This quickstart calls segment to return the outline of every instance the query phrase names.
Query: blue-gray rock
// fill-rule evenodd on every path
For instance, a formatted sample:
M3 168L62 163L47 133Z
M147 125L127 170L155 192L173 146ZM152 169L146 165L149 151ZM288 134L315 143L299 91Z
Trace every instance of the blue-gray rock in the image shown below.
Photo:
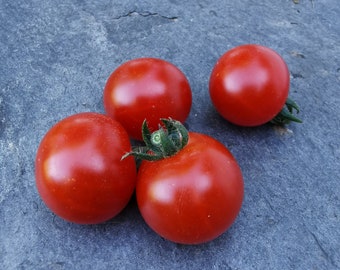
M2 0L0 9L0 269L243 269L340 269L340 45L340 6L338 0L234 1L181 0L119 1L100 0L96 1ZM84 111L104 112L102 94L106 80L112 71L125 61L142 56L160 57L177 65L187 76L193 90L193 107L187 122L190 130L205 133L214 137L229 147L241 166L245 182L245 198L240 214L231 228L219 238L207 244L195 246L178 245L162 239L143 222L134 199L119 216L102 225L84 226L68 223L53 215L42 202L35 187L34 162L36 151L42 137L55 122L71 114ZM291 96L300 105L303 124L290 124L285 129L267 125L255 128L242 128L229 124L218 115L209 101L208 86L209 75L217 59L226 51L235 46L246 43L257 43L270 47L280 53L287 63L291 73Z

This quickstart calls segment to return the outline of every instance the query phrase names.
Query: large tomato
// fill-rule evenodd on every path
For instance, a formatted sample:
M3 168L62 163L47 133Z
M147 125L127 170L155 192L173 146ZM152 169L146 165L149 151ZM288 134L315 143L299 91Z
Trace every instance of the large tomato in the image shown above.
M236 47L225 53L217 62L212 71L209 84L210 97L217 111L227 120L235 124L243 126L255 126L263 124L272 120L281 110L284 106L288 96L290 79L288 67L283 59L280 55L270 48L258 45L249 44Z
M244 191L242 174L239 165L228 149L222 144L213 138L203 134L190 132L188 142L184 148L172 155L156 161L142 161L137 176L136 196L139 209L146 223L161 236L173 242L185 244L200 244L215 239L230 227L239 213L242 203Z
M41 198L52 211L59 216L69 221L82 224L91 224L103 222L117 215L127 204L135 188L136 176L135 160L131 157L121 160L123 154L131 150L129 138L123 127L116 121L107 116L96 113L81 113L66 118L54 125L46 134L40 144L37 152L35 165L36 171L36 185Z
M117 120L122 124L132 138L141 140L141 125L146 118L150 127L154 129L158 128L160 122L160 118L172 118L184 122L188 116L190 112L192 101L192 95L190 85L184 74L174 65L166 61L155 58L138 58L127 62L118 67L109 77L105 86L103 98L105 109L108 115Z

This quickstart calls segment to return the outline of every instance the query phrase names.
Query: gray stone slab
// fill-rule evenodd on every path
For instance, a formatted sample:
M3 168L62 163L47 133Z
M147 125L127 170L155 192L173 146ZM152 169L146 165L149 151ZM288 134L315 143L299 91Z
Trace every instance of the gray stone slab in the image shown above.
M208 1L204 0L188 1L171 0L163 1L102 1L2 0L0 6L0 239L0 269L257 269L340 269L340 139L340 6L338 0L315 1L311 0L286 1ZM159 57L174 63L187 75L193 89L193 107L187 123L192 131L203 132L216 138L228 146L239 162L244 174L245 186L245 201L235 224L219 238L207 244L196 246L184 246L165 241L150 230L141 218L134 199L118 217L102 225L82 226L68 223L53 215L42 202L36 190L34 179L34 159L39 142L47 130L60 119L74 113L85 111L103 112L102 91L109 74L124 61L143 56ZM231 47L246 43L258 43L272 48L281 54L288 64L291 74L291 95L300 105L303 124L292 124L285 128L276 128L270 125L254 128L242 128L231 125L218 116L210 103L207 89L210 72L218 57Z

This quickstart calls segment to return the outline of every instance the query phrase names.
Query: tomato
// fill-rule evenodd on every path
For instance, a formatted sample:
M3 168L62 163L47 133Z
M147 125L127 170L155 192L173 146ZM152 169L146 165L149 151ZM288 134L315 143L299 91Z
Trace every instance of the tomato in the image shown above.
M218 141L204 134L189 132L189 141L183 148L173 155L154 161L143 160L138 171L136 191L137 203L142 216L148 225L157 233L164 238L177 243L186 244L200 244L214 239L227 230L232 224L240 211L243 199L244 189L243 178L239 165L228 149Z
M210 76L209 89L210 96L214 106L221 115L223 117L232 123L243 126L257 126L271 121L281 110L284 106L288 96L289 90L290 79L288 67L282 57L272 49L259 45L249 44L239 46L234 48L222 55L215 65Z
M81 224L93 224L103 222L116 216L127 204L134 191L136 180L136 166L133 158L129 157L121 161L122 155L131 149L128 134L118 122L105 115L94 113L79 113L61 120L48 131L40 143L37 153L35 164L36 186L43 201L55 214L69 221Z
M106 83L103 96L104 102L104 107L107 114L121 123L132 138L141 140L141 125L146 118L150 127L154 129L158 128L160 122L160 118L172 118L184 122L188 116L190 112L192 101L192 95L190 85L184 74L174 65L166 61L155 58L139 58L127 62L118 67L109 77Z

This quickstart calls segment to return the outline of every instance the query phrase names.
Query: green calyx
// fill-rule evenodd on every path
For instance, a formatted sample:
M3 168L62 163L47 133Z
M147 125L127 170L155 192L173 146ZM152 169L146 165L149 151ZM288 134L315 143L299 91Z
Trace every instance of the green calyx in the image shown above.
M142 126L142 134L145 146L135 148L133 151L126 154L121 158L123 159L132 155L138 159L152 161L163 159L171 156L175 154L183 148L188 142L189 137L188 132L182 123L178 121L170 119L161 119L162 125L160 125L158 130L151 133L146 121L145 119Z
M277 125L284 125L289 123L292 122L302 123L302 120L298 118L294 115L294 110L297 114L300 111L298 106L296 103L296 102L289 98L287 98L285 105L285 107L281 110L279 114L273 118L270 122Z

